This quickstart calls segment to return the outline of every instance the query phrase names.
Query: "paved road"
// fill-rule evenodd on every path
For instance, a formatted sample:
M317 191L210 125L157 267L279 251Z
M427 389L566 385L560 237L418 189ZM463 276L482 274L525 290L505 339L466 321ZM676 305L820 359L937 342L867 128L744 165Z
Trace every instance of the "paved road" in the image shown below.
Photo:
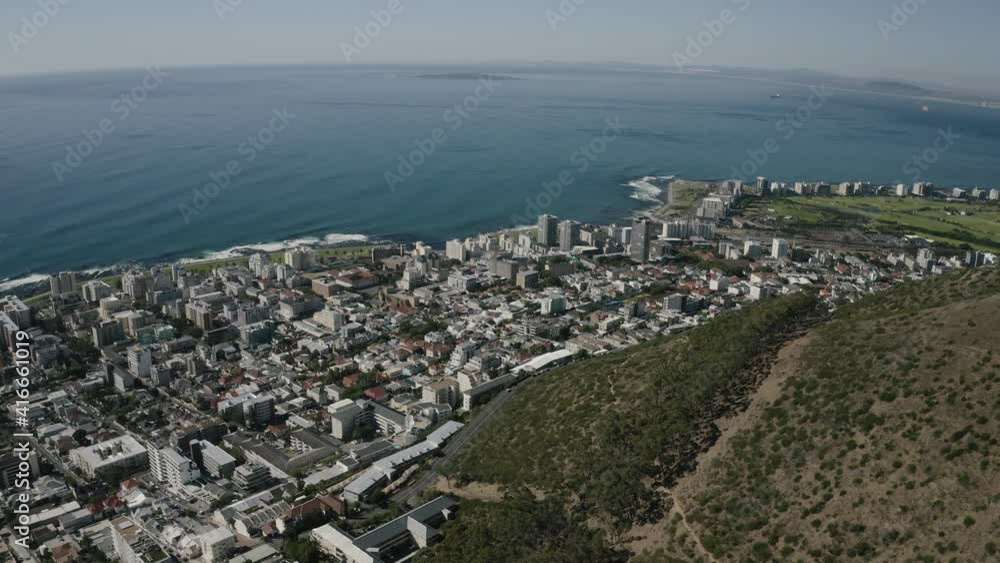
M54 467L64 474L70 476L77 480L78 483L85 483L89 481L81 476L71 467L66 464L58 457L53 454L36 438L29 439L33 444L35 453L40 455L46 459Z
M517 391L517 387L513 387L509 392L502 392L485 406L443 449L443 456L434 459L424 475L420 477L411 485L396 492L392 497L393 501L404 504L434 483L440 475L438 468L445 466L458 454L462 447L484 428L486 424L493 416Z

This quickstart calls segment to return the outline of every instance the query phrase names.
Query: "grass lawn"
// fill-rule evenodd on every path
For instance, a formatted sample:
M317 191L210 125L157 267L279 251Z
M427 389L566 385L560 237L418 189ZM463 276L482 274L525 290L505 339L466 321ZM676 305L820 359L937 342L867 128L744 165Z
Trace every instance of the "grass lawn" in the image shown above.
M675 180L670 183L670 204L659 209L656 214L664 217L671 216L682 216L688 214L697 204L712 191L712 184L708 182L693 181L685 180Z
M967 244L980 250L1000 252L1000 207L994 204L949 202L914 198L879 197L812 197L796 196L753 202L747 210L748 217L758 219L774 217L777 226L795 230L811 230L828 228L867 227L890 233L918 235L944 243L956 245ZM959 215L963 211L968 212L966 216Z
M673 191L672 205L678 209L689 209L709 193L710 187L704 183L698 182L677 181L670 184Z

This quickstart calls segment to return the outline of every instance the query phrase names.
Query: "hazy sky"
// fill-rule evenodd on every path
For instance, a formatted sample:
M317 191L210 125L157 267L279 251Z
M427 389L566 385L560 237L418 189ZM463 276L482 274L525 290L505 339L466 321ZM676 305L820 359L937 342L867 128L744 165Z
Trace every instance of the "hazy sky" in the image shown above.
M684 50L687 40L703 30L703 20L718 18L722 9L732 9L736 18L698 59L696 63L774 68L808 68L850 75L939 80L951 76L971 86L1000 84L995 57L1000 53L1000 2L994 0L400 0L403 9L355 59L353 63L416 62L564 61L583 62L621 61L673 65L672 53ZM354 41L355 29L372 21L371 11L385 9L391 0L1 0L0 27L6 42L0 50L0 75L160 65L167 67L213 64L294 63L345 63L340 44ZM66 4L31 39L22 34L22 17L31 18L45 2ZM877 21L890 21L894 5L920 8L886 41ZM560 3L576 6L576 12L552 29L545 11L559 12ZM220 21L217 11L219 5L240 4Z

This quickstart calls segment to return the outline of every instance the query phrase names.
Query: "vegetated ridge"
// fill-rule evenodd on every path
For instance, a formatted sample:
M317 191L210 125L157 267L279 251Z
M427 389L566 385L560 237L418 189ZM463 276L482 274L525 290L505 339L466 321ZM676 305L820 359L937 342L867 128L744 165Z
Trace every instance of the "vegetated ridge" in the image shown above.
M1000 271L991 268L960 272L905 285L838 310L832 321L814 327L823 310L815 298L798 294L725 316L690 332L563 368L530 382L450 469L451 480L504 484L508 494L502 502L465 501L462 516L445 528L445 541L420 555L417 561L638 561L644 563L705 561L996 561L1000 516L1000 484L997 454L1000 363L994 356L1000 325ZM792 339L803 349L781 367L788 374L765 399L761 394L715 447L719 420L742 410L771 369L780 348Z

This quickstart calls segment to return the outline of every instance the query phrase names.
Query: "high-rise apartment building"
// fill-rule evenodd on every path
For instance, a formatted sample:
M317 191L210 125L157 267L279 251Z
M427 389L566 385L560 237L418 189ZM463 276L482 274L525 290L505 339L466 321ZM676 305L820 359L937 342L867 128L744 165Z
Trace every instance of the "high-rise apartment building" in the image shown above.
M538 219L538 243L543 246L550 247L554 246L558 243L557 226L557 217L550 215L541 215Z

